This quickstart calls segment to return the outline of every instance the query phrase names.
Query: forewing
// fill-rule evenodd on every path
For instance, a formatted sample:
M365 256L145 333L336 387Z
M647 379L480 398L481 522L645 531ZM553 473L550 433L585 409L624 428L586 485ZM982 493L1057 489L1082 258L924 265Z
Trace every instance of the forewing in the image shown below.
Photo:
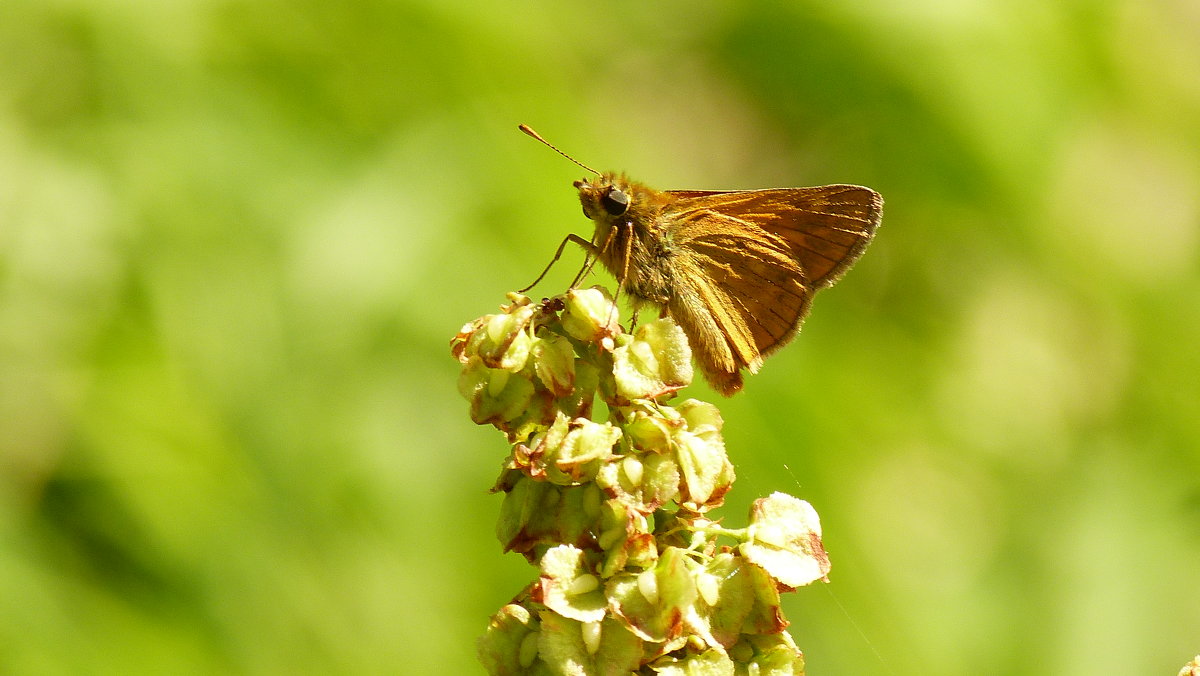
M692 207L685 204L666 216L672 243L682 256L686 256L694 278L684 282L696 288L742 365L756 371L764 357L785 343L795 334L811 303L811 288L806 284L804 272L792 253L789 241L757 226L754 222L703 206Z
M737 191L668 191L675 199L676 217L685 220L696 217L692 214L711 212L752 224L786 241L793 258L802 269L809 288L815 290L833 284L865 250L880 222L882 211L882 198L877 192L862 186L839 184L818 187Z

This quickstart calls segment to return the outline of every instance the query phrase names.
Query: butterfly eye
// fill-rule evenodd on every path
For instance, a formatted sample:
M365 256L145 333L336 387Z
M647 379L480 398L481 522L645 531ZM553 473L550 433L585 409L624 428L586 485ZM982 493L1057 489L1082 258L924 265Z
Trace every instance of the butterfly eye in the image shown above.
M624 214L627 210L629 206L629 198L626 193L615 187L611 187L601 198L601 203L606 212L614 216L618 216Z

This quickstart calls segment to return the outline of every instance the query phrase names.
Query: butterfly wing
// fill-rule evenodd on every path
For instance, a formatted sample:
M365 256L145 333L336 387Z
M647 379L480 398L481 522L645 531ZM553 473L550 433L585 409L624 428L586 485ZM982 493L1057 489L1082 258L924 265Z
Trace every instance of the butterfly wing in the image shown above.
M703 304L729 345L700 347L698 358L713 383L732 383L737 369L745 367L755 372L763 359L788 342L798 331L816 290L833 284L864 251L880 222L883 199L869 188L849 185L834 185L808 188L741 191L668 191L675 200L663 215L673 244L680 250L689 273L679 286L689 290L679 305ZM672 313L693 312L695 308L671 307Z
M814 187L736 191L666 191L677 199L676 208L681 214L691 211L706 211L729 216L752 223L769 233L776 234L786 239L809 282L818 288L830 287L861 255L871 240L881 220L883 201L878 192L862 186L841 184Z

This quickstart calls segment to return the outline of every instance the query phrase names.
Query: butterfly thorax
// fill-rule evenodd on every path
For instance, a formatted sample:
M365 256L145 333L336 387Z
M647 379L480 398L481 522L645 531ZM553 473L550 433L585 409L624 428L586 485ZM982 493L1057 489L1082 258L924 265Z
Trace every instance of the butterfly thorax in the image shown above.
M669 230L661 218L663 210L671 201L667 195L614 173L606 173L592 179L576 182L584 214L595 223L594 243L599 251L599 259L615 278L621 280L623 288L637 299L664 306L669 300L674 287L672 259L674 253Z

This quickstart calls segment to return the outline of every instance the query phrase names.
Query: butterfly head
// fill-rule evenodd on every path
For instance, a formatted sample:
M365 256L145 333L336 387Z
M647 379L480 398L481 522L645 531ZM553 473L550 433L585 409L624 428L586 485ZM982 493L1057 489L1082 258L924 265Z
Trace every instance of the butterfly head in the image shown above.
M585 216L594 221L601 222L610 222L626 215L630 208L633 197L633 187L627 179L607 172L596 177L573 182L578 192Z

